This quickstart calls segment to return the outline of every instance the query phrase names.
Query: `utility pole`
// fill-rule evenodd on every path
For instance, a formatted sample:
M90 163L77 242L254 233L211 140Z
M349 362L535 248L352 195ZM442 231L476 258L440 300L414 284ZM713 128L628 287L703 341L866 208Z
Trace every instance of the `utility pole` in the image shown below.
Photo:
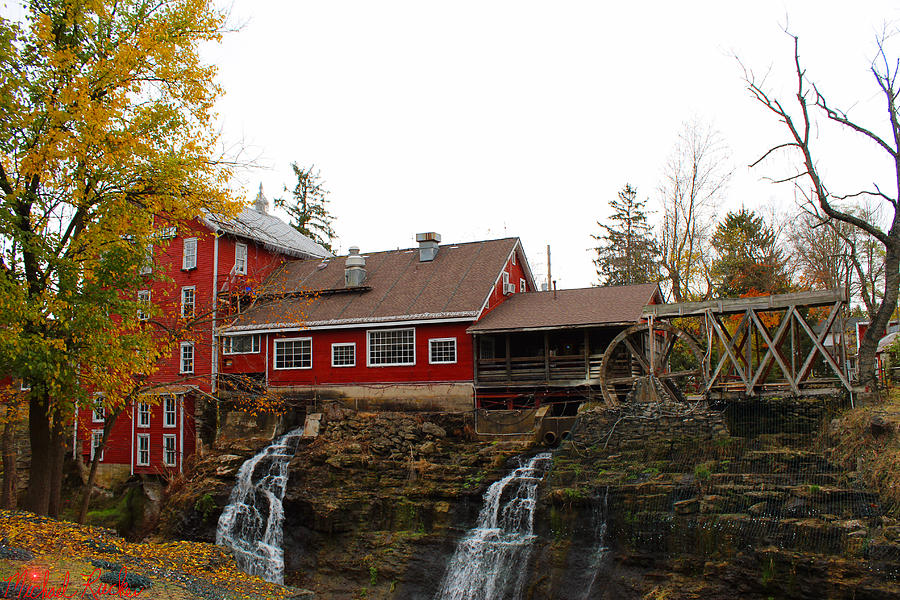
M548 243L546 248L547 254L547 290L549 290L552 284L551 259L551 253L550 246Z

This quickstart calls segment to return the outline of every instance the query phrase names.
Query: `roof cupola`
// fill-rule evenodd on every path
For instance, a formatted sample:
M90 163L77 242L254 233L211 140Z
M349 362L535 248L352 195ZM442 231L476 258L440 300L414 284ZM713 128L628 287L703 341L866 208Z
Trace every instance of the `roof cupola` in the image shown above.
M268 202L265 196L264 196L262 183L260 183L258 194L254 202L254 209L258 212L263 214L267 214Z

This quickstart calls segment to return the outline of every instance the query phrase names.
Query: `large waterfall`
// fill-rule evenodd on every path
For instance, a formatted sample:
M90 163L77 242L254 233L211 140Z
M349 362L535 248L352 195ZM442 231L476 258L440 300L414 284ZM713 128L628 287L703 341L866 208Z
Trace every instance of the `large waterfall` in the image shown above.
M458 544L434 600L514 600L520 597L527 574L527 565L533 543L533 520L538 485L551 464L551 453L540 453L528 460L502 479L492 484L486 492L477 523Z
M288 465L295 454L302 432L302 427L282 436L255 456L245 462L238 471L236 484L231 493L229 500L218 521L216 543L233 549L237 564L244 571L275 583L283 584L284 568L282 541L282 526L284 516L282 502L286 489Z

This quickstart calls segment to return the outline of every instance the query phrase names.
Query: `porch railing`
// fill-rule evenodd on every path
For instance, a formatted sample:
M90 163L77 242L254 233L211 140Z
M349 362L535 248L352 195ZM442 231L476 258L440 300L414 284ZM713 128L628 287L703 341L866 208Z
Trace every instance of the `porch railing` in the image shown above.
M568 383L583 383L593 380L600 380L602 354L592 354L587 357L583 355L513 357L509 358L478 359L476 382L480 384L495 384L514 385Z

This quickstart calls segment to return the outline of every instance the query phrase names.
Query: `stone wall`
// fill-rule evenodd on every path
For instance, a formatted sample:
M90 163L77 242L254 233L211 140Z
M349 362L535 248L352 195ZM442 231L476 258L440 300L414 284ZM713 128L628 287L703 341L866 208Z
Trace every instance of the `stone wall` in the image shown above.
M614 412L599 406L583 412L572 440L561 445L542 491L536 523L537 542L531 592L534 597L623 598L695 598L699 597L796 598L844 597L899 598L896 581L900 574L900 545L890 539L893 522L880 511L878 498L854 477L828 461L820 437L832 414L844 404L841 398L789 399L748 399L736 403L668 409L650 405L630 405Z

